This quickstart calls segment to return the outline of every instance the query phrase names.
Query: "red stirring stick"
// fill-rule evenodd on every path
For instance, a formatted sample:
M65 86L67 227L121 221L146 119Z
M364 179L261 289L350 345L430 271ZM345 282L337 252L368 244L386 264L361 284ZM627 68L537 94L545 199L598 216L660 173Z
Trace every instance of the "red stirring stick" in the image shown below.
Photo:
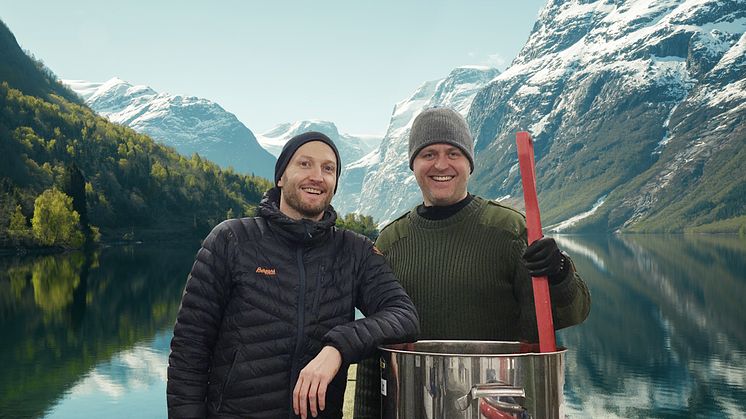
M529 245L543 236L537 194L533 144L531 136L528 132L517 132L517 149L524 194L528 239ZM556 343L552 316L548 282L546 276L542 277L533 277L533 287L539 337L539 348L541 353L556 352Z

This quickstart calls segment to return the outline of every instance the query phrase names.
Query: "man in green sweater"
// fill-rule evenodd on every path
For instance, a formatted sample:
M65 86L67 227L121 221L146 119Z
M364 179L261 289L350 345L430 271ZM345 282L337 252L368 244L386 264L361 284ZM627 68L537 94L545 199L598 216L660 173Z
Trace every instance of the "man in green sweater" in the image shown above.
M531 276L548 276L554 327L559 329L584 322L590 311L590 293L567 254L560 251L554 239L545 236L528 247L525 216L515 209L467 192L468 180L474 168L474 147L467 123L459 113L449 108L437 107L424 110L414 121L409 136L409 162L423 195L423 204L403 215L384 228L375 244L384 255L420 314L422 340L487 340L539 342ZM377 355L358 364L354 414L355 419L380 418L381 383Z

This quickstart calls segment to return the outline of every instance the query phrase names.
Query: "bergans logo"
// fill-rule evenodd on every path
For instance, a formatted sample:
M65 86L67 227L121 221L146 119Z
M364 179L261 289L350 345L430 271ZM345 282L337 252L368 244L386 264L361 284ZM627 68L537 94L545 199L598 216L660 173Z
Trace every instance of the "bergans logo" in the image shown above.
M257 273L261 273L267 275L274 275L276 274L276 270L274 269L266 269L261 267L257 267L256 272Z

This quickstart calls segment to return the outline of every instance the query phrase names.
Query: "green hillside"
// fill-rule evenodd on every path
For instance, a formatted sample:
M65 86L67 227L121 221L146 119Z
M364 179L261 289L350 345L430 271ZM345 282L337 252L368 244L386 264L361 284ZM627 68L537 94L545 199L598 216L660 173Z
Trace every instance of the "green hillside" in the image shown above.
M212 226L228 217L253 215L263 193L273 186L272 182L263 178L237 173L230 167L225 170L196 154L189 156L179 155L174 148L155 143L151 138L98 116L67 88L41 63L23 53L8 28L3 23L0 27L0 155L0 247L26 247L38 244L29 232L23 233L22 227L31 229L35 202L46 190L61 189L66 169L74 163L83 175L88 222L100 230L103 240L133 240L202 238Z

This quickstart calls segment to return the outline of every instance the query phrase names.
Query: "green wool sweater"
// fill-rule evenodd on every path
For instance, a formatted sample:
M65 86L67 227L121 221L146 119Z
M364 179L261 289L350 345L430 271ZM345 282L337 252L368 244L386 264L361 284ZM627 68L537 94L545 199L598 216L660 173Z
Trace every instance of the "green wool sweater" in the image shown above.
M522 256L527 244L527 234L524 215L510 207L476 196L470 203L454 215L444 220L426 220L414 210L402 216L384 228L376 242L376 247L385 255L395 274L413 301L420 317L421 330L420 339L455 340L489 340L539 342L533 295L532 281ZM567 277L549 288L555 329L582 323L590 312L590 292L573 267L567 270ZM380 417L380 376L377 355L358 364L354 412L356 419Z

